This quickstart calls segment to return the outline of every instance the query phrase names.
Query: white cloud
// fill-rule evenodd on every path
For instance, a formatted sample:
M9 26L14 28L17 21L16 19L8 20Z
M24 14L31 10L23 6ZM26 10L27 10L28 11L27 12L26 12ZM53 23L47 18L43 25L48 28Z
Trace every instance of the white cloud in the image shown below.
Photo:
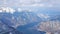
M6 8L6 12L14 13L15 11L13 8L7 7Z
M3 11L1 10L0 10L1 13Z
M20 12L23 10L20 8L16 9Z
M49 4L48 7L53 7L53 5L51 4Z
M60 0L6 0L6 4L7 2L6 6L15 7L13 6L18 7L22 7L25 6L23 7L27 6L29 7L32 6L38 7L36 6L43 7L49 7L60 6ZM3 0L0 0L0 6L4 6L4 4Z
M30 6L37 6L44 7L44 4L33 4Z
M6 0L7 5L6 6L17 6L18 7L18 6L45 6L46 4L45 3L48 3L50 1L46 2L47 0L9 0L10 1ZM2 2L1 4L4 5L4 3ZM1 0L0 2L3 1ZM45 3L44 3L45 2Z

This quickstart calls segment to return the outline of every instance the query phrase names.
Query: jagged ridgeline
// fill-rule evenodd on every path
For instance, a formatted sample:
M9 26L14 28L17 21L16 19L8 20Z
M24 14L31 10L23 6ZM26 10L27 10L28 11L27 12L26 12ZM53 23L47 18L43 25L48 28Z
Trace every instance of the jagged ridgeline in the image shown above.
M22 33L24 32L24 34L26 34L25 32L27 32L28 29L30 29L29 32L31 32L31 29L35 29L37 32L39 29L37 26L39 26L40 25L41 26L41 22L43 24L42 22L46 23L45 22L48 22L48 21L60 21L60 12L59 11L57 12L57 10L51 10L51 8L50 9L47 8L47 9L44 10L44 11L40 9L38 11L34 12L34 11L22 10L21 12L19 8L19 11L18 10L14 10L14 9L8 7L8 8L2 8L0 9L0 23L1 23L0 25L2 26L0 28L2 29L0 31L1 31L1 34L3 33L4 34L5 33L6 34L6 33L12 33L13 34L13 33L16 34L17 33L18 34L18 33L21 33L22 30ZM14 11L12 12L12 11ZM2 24L4 24L2 25ZM37 27L35 28L35 27ZM52 23L53 24L53 23ZM4 25L4 26L3 25ZM45 25L44 25L45 26ZM47 25L46 25L47 26ZM3 27L2 27L3 26ZM52 27L51 27L52 28ZM33 30L32 31L33 31ZM34 32L35 33L35 32Z
M4 24L1 20L0 22L0 34L23 34L23 33L10 26L5 23Z
M12 14L13 13L1 12L0 13L0 26L1 30L0 28L0 34L8 34L6 33L10 34L8 33L16 34L20 34L18 33L22 34L22 32L18 31L16 28L19 26L25 25L31 23L36 23L34 22L38 23L42 20L39 19L42 19L35 14L36 13L26 11L22 11L20 12L16 11ZM31 25L29 26L30 28L31 26ZM32 25L32 26L33 26L34 25Z

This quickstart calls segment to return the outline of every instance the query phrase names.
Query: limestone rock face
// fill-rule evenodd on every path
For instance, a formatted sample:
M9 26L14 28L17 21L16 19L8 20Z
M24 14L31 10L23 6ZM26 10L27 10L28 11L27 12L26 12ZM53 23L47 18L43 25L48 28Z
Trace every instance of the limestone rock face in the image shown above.
M49 21L41 22L38 29L40 29L40 31L44 31L48 33L45 34L49 33L47 34L57 33L55 32L60 32L60 21L56 20L57 21Z

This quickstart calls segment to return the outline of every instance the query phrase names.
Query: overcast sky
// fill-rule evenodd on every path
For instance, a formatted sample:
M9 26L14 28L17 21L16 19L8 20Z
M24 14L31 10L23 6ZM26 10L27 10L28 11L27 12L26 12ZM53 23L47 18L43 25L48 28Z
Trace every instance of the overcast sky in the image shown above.
M31 7L29 6L34 6L38 7L36 6L43 7L55 7L53 6L58 7L60 6L60 0L0 0L0 6L11 6L9 7L13 6L11 7L15 6L20 7L20 6L24 6L24 7L26 6Z

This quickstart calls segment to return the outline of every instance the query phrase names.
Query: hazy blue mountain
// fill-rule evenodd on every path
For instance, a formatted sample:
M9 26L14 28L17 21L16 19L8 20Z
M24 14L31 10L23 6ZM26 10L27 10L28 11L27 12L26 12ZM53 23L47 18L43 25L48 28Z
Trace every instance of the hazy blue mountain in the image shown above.
M14 33L14 34L18 34L19 32L23 32L19 34L22 34L23 33L23 34L45 34L45 32L39 31L37 29L33 29L37 25L40 23L44 21L47 21L48 19L52 21L54 20L59 20L60 21L60 15L59 15L59 12L56 12L56 11L54 12L54 10L51 10L51 12L48 12L49 10L45 10L45 12L36 12L36 13L35 12L26 12L26 11L24 12L23 10L22 12L18 12L17 10L16 12L13 13L12 15L11 13L6 13L5 11L4 13L0 13L0 21L4 24L8 26L8 28L12 28L13 32L11 31L12 33ZM43 17L44 16L46 15L46 16L49 16L47 19ZM5 31L2 28L0 28L0 31ZM40 15L42 14L43 16L40 16L40 17L37 14L40 14ZM3 34L6 34L11 32L7 32ZM15 25L18 25L17 27L15 28ZM29 28L32 28L32 29L29 29ZM19 26L18 24L20 24ZM17 23L19 23L17 24ZM53 11L53 12L52 11ZM13 17L13 18L12 18ZM42 18L41 17L42 17ZM1 24L0 24L1 25ZM14 27L13 26L14 26ZM10 29L11 30L11 29ZM15 31L16 30L16 31Z

